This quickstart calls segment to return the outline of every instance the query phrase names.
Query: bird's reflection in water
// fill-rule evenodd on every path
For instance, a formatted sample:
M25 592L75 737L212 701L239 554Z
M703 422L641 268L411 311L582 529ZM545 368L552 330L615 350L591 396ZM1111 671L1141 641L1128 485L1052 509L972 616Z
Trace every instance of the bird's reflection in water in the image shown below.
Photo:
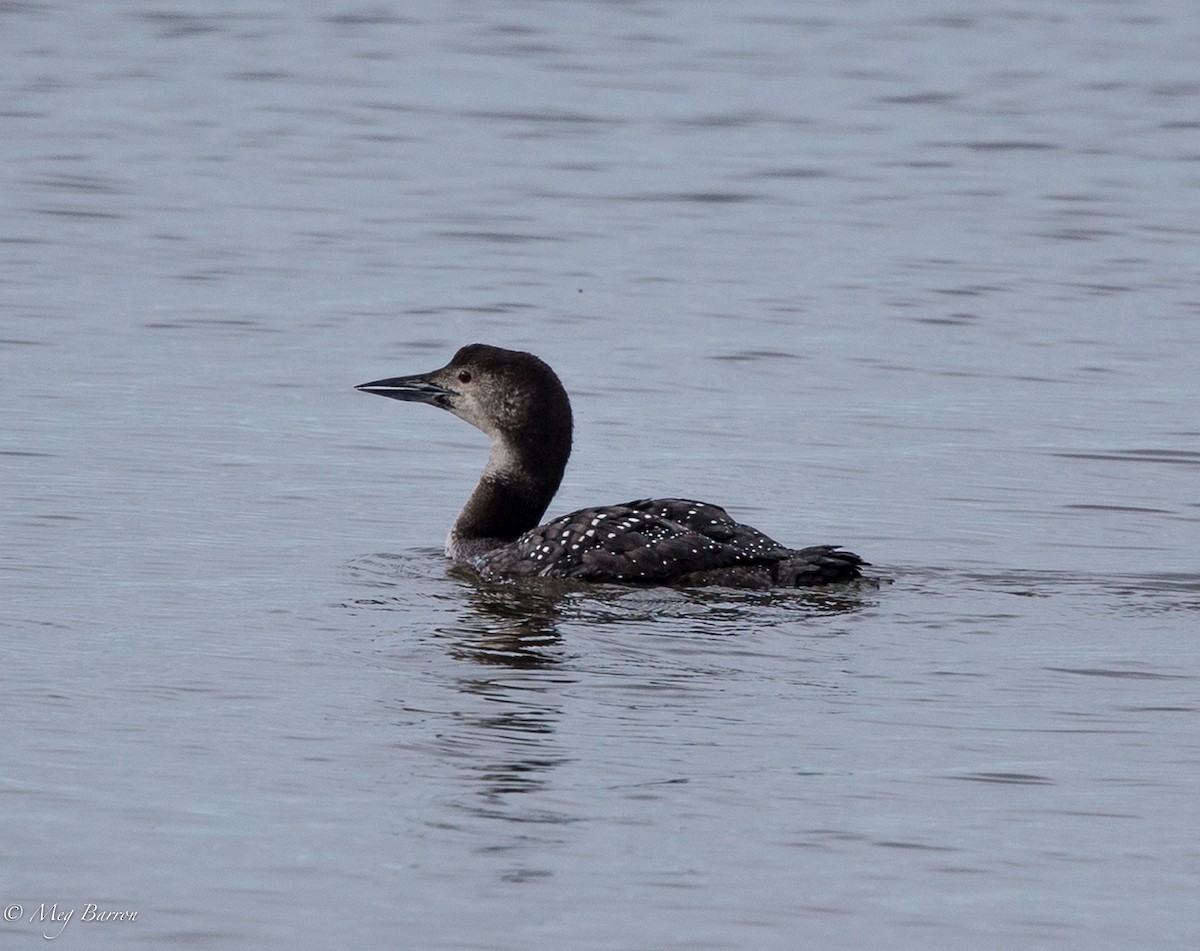
M856 612L870 604L880 582L871 579L844 585L798 591L747 591L715 588L685 589L599 585L538 579L515 583L484 582L468 569L455 568L449 573L459 581L461 615L454 623L433 628L435 635L450 642L449 652L454 658L518 669L554 668L571 657L566 627L578 636L616 625L623 632L662 636L736 636L772 627Z
M531 833L530 822L548 830L582 819L557 798L550 804L540 793L553 788L556 772L573 758L560 737L564 699L595 664L593 633L608 628L628 634L675 637L734 636L776 624L789 624L861 610L870 600L860 586L797 593L755 592L710 589L682 590L562 582L486 583L466 569L451 569L456 589L457 619L434 627L433 634L445 643L450 657L471 662L455 682L463 698L454 728L441 734L441 752L464 762L474 792L457 803L474 817L520 823L522 848L549 832ZM644 675L631 660L630 680ZM581 642L575 649L570 646L572 636Z
M437 568L438 560L421 551L403 556L363 556L350 564L351 577L358 584L371 589L371 594L342 604L354 610L401 610L406 613L419 606L429 619L428 631L447 646L448 656L484 665L530 670L554 668L570 657L570 633L582 642L607 627L618 626L622 632L655 636L728 637L857 612L871 605L880 586L892 579L866 578L848 584L795 590L748 591L744 589L644 587L529 578L518 582L485 582L467 567Z
M557 847L559 832L553 831L580 818L557 802L553 806L540 794L552 787L555 770L571 760L557 735L562 715L562 691L576 679L561 669L566 656L558 625L564 604L562 592L538 586L484 584L468 572L458 576L460 615L456 621L434 627L433 634L446 643L449 657L473 662L455 679L460 698L452 726L440 732L440 753L456 761L468 782L454 805L466 815L487 821L496 839L479 851L499 861L498 875L507 881L550 874L530 863L530 856Z
M465 606L469 611L455 624L435 628L434 634L450 641L449 654L458 659L467 659L482 664L521 669L551 668L562 662L563 639L557 628L563 609L563 594L553 588L541 586L482 583L466 570L456 573L464 582L461 589L465 594Z
M721 645L696 639L735 637L781 625L808 632L812 621L863 609L875 589L861 585L794 592L753 592L718 589L683 590L531 580L523 583L486 583L468 569L446 569L430 552L399 556L364 556L351 564L351 579L367 591L344 605L354 611L395 612L398 662L407 664L431 637L454 663L438 665L422 685L436 694L422 701L435 723L416 748L455 778L444 804L458 818L438 820L438 828L454 835L468 829L483 839L475 854L496 862L499 879L517 881L546 875L545 856L567 843L565 828L586 818L584 811L557 783L557 777L580 755L563 721L577 711L580 686L601 671L634 683L655 677L660 664L676 664L694 646L702 655L721 657Z
M556 737L561 710L554 698L507 683L478 678L464 678L457 684L460 692L471 697L453 717L455 723L443 731L437 744L442 754L457 762L468 782L462 789L469 794L458 802L460 808L481 817L540 822L565 821L565 817L538 804L512 799L517 795L533 793L548 787L551 771L568 760Z

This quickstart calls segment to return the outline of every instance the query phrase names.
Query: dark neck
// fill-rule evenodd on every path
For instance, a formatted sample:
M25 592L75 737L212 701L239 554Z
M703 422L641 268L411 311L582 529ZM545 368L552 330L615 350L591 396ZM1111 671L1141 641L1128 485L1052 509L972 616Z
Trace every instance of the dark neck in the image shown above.
M453 534L462 540L493 539L502 542L512 541L531 528L535 527L546 510L553 495L553 488L548 492L531 491L528 487L491 476L483 476L454 523Z
M447 544L448 554L455 558L473 555L512 541L538 525L560 484L570 450L569 433L564 447L559 440L533 442L523 447L507 442L496 442L480 480L455 521Z

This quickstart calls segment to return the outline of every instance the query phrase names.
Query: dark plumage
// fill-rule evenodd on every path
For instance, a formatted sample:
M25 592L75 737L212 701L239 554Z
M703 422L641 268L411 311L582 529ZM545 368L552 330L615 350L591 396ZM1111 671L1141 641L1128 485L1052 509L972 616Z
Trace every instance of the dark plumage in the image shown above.
M401 400L424 402L444 408L482 430L492 441L491 453L479 483L453 525L446 543L446 555L457 563L472 566L485 580L537 577L682 586L722 585L747 588L802 587L860 578L862 558L831 545L791 550L751 527L736 522L716 505L680 499L647 499L580 510L537 526L560 483L571 451L572 419L568 396L550 366L531 354L477 344L462 347L446 367L427 373L359 385L360 390Z

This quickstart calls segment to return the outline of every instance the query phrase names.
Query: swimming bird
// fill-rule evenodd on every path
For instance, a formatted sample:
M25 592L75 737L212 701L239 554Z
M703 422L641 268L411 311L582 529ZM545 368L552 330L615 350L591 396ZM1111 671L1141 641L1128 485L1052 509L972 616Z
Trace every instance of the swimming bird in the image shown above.
M790 550L749 525L738 523L717 505L677 498L646 499L578 510L538 526L561 482L572 446L573 415L567 393L555 372L535 355L478 343L462 347L445 367L429 372L359 384L357 390L404 401L421 402L445 409L481 430L491 439L491 450L479 482L451 527L444 551L454 563L472 567L485 581L537 577L684 587L716 585L758 589L820 585L859 578L862 558L830 544Z

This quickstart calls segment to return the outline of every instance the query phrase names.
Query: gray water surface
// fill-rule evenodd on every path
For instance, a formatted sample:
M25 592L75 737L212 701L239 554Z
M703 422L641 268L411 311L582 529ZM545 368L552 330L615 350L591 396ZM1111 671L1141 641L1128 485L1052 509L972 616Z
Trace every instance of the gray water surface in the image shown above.
M909 3L245 3L232 6L66 0L0 4L0 480L1 896L6 946L112 947L515 949L1193 948L1200 944L1200 650L1200 73L1200 24L1188 2ZM804 594L485 586L445 569L440 542L487 456L484 437L446 414L355 394L360 381L433 368L473 340L536 351L556 367L575 400L578 448L551 513L656 494L708 499L788 544L841 543L873 561L884 584ZM137 920L83 920L90 904Z

